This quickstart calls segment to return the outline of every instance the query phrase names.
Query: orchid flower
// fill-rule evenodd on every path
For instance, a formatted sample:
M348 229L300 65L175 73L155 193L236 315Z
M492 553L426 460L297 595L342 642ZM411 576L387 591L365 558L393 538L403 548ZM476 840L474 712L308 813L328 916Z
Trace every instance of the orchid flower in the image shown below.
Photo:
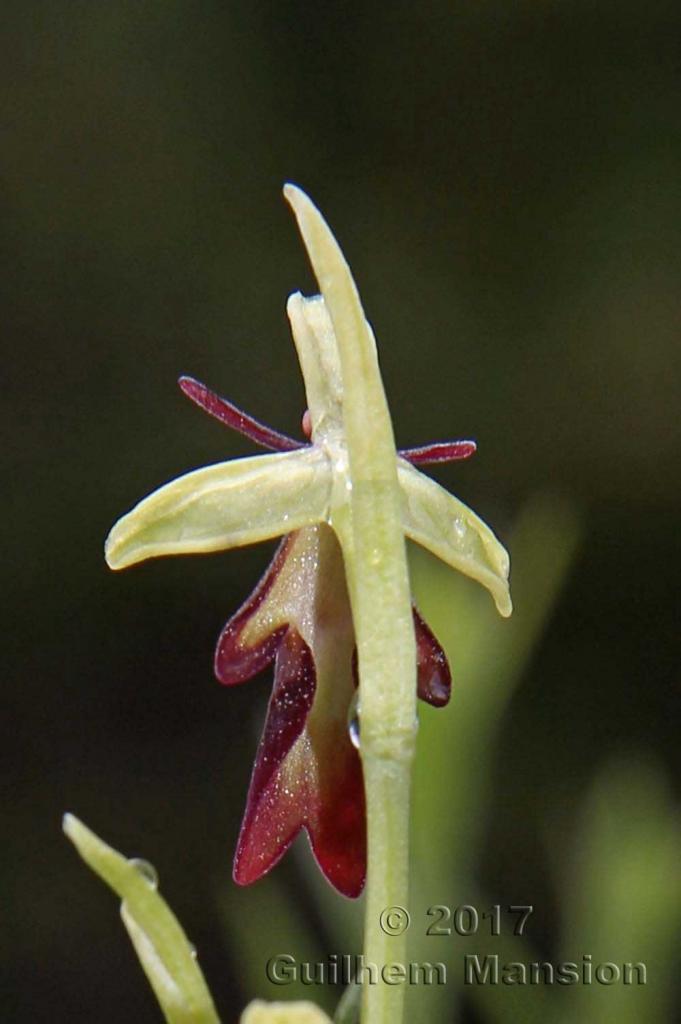
M277 863L301 828L307 831L315 857L328 880L347 896L358 896L364 883L366 864L365 798L358 739L362 721L362 694L357 695L356 602L359 557L365 559L363 570L382 567L379 548L360 554L352 524L364 480L353 469L347 426L349 402L357 404L357 378L348 374L342 348L347 331L339 316L339 294L357 298L353 280L333 236L312 203L299 189L288 185L284 191L296 214L323 295L307 298L296 292L288 300L287 311L305 383L308 408L302 424L308 441L298 441L258 422L190 377L180 378L181 389L203 409L273 453L223 462L187 473L148 496L114 526L106 542L108 566L117 570L155 556L212 552L283 536L273 561L249 598L222 629L215 656L215 674L226 686L244 682L274 661L274 686L255 763L234 864L234 879L243 885L256 880ZM465 458L475 450L475 443L461 440L394 452L394 472L398 483L402 533L489 590L501 615L510 615L507 553L489 528L472 511L415 467L423 464ZM412 605L417 696L438 707L449 699L450 675L444 651ZM372 330L362 318L364 337L373 346Z

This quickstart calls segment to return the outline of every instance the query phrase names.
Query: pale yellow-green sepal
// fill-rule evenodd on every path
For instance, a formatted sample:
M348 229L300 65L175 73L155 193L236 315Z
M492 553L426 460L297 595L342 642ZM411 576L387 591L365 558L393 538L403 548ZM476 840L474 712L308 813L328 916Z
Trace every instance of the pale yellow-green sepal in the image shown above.
M339 353L333 325L323 297L319 295L307 298L296 292L288 298L287 311L305 385L306 397L311 419L313 440L318 441L339 435L343 428L343 387Z
M246 545L281 535L325 519L328 515L332 476L329 460L322 450L313 446L294 451L234 460L206 467L181 476L152 493L115 524L106 542L105 555L110 568L121 569L149 558L165 555L203 553Z
M129 860L106 844L73 815L67 814L64 818L63 829L90 868L102 878L121 898L121 915L139 958L168 1024L220 1024L209 990L196 961L196 954L179 923L152 883L134 860Z
M434 481L417 470L403 459L398 461L398 476L404 498L404 531L407 536L429 550L447 564L482 584L489 590L501 615L505 617L511 615L512 607L508 583L509 555L489 527L469 508Z

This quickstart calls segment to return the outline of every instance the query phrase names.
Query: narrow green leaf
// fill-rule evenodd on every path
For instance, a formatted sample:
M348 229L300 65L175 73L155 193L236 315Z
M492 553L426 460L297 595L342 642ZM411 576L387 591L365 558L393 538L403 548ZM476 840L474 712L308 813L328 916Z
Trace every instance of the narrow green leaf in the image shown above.
M196 961L196 954L175 916L157 891L153 877L141 862L127 859L106 844L73 815L65 814L63 824L64 831L88 866L106 882L121 899L121 916L168 1024L219 1024L219 1020L203 976Z

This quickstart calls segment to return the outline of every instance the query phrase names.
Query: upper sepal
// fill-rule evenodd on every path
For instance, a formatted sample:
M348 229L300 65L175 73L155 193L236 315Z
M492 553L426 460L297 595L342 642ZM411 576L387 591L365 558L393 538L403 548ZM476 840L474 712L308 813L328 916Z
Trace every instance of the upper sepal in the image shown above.
M304 381L312 437L317 441L341 433L343 428L343 387L339 353L333 326L325 301L321 295L307 298L296 292L288 297L287 311Z

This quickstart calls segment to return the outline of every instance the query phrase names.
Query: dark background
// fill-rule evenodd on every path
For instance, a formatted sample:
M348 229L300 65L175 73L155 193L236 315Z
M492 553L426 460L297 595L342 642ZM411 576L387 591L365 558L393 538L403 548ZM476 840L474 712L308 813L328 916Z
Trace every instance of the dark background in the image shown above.
M4 822L2 854L3 1019L15 1021L156 1021L160 1017L121 929L114 900L80 863L60 831L61 814L70 809L119 849L155 862L168 899L194 940L224 1020L234 1020L251 993L240 978L238 942L228 936L217 895L231 885L230 865L267 689L266 680L227 693L210 676L213 640L268 563L268 547L160 562L113 576L103 564L102 541L115 519L152 488L190 468L253 451L190 406L174 385L180 372L192 373L276 427L298 434L304 396L283 309L289 291L314 286L280 185L292 179L311 193L341 240L376 332L399 444L474 435L480 447L474 461L435 474L489 521L505 541L526 501L549 489L571 503L582 524L581 544L561 596L512 702L494 755L498 785L479 877L496 889L507 872L545 908L540 939L549 950L559 921L536 828L555 803L577 797L609 756L638 751L655 758L678 796L680 506L681 136L679 131L681 16L677 3L515 2L304 4L9 0L3 4L0 175L0 337L2 346ZM299 868L289 860L277 870L295 892ZM309 906L310 926L325 940L318 910Z

